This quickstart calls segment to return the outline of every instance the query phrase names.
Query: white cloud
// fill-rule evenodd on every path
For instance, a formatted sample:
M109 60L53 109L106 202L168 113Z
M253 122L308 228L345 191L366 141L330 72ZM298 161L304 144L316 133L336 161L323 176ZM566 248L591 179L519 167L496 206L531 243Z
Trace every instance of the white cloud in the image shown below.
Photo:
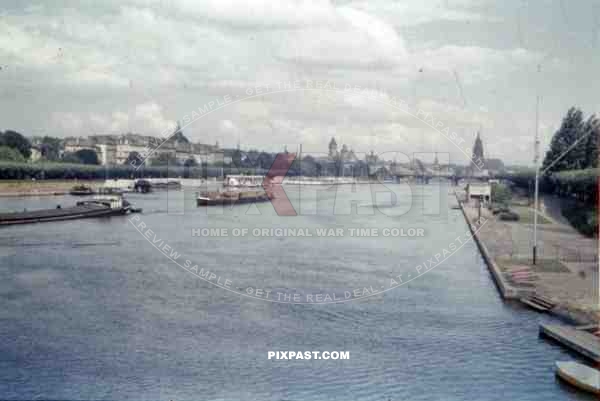
M246 87L297 79L332 80L343 88L346 84L382 89L409 104L431 112L448 125L464 131L467 137L482 124L487 136L514 138L530 133L532 117L521 111L532 108L536 65L544 59L543 79L548 119L560 121L561 113L582 95L588 112L597 105L596 55L587 51L583 76L581 62L571 56L562 58L549 38L540 38L536 48L523 48L512 31L499 38L489 38L479 24L463 24L470 20L501 21L507 17L493 7L484 10L473 0L395 2L391 0L349 1L341 5L330 1L256 0L108 0L99 4L77 4L75 0L50 1L2 12L0 23L0 117L7 126L58 135L134 131L153 135L192 109L223 94L243 94ZM422 136L432 130L411 116L360 95L339 96L297 92L287 95L271 95L227 107L189 128L202 127L204 137L211 143L219 132L222 145L233 146L238 139L266 146L274 142L305 141L315 147L325 146L331 135L344 135L344 141L360 152L359 146L385 148L394 146L394 140L406 147L442 146ZM442 22L446 28L456 26L451 38L441 37L430 22ZM522 25L523 36L546 35L548 30ZM505 151L505 142L488 140L494 154ZM543 58L545 42L553 46L552 58ZM374 144L372 129L376 125L379 132ZM461 94L467 99L465 108Z
M175 126L176 122L166 117L161 106L155 103L150 102L136 105L131 113L120 111L115 111L106 113L90 112L53 112L51 115L51 123L55 129L60 131L66 136L121 134L127 132L132 132L157 136L166 130L172 130Z

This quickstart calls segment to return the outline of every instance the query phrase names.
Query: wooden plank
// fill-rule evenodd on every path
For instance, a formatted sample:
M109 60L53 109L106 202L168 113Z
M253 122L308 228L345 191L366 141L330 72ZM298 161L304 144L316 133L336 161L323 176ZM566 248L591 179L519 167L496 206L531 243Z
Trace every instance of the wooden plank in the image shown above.
M540 312L546 312L549 310L546 307L531 301L530 299L525 298L521 298L520 301L524 304Z
M596 362L600 362L600 339L587 331L577 330L569 326L545 324L540 324L540 334L551 338L565 346Z

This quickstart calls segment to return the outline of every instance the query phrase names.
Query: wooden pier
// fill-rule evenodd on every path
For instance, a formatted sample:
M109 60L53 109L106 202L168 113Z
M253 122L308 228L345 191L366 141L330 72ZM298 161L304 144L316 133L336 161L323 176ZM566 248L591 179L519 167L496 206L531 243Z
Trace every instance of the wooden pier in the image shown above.
M540 336L545 336L554 340L566 347L578 353L595 362L600 362L600 338L585 330L563 325L549 324L540 324Z

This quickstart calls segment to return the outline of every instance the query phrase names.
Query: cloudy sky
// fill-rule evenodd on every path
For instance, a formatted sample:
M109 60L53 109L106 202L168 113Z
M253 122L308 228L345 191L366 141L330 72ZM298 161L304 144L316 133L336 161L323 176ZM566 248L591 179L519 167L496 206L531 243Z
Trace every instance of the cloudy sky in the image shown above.
M339 1L245 0L57 0L37 1L3 0L0 5L0 129L14 129L27 135L70 136L132 132L154 135L204 104L229 96L236 101L186 126L183 132L195 141L247 148L276 150L302 143L305 152L324 152L331 135L358 151L447 152L452 162L465 162L466 156L438 132L412 115L418 110L428 111L470 144L480 127L487 156L502 158L507 163L531 164L537 94L540 98L540 133L545 146L568 108L576 104L588 115L598 111L600 52L600 2L555 0L404 0ZM244 99L249 88L298 81L304 89L306 80L331 82L341 91L295 90ZM348 86L364 88L406 101L406 110L400 110L363 95L343 93Z

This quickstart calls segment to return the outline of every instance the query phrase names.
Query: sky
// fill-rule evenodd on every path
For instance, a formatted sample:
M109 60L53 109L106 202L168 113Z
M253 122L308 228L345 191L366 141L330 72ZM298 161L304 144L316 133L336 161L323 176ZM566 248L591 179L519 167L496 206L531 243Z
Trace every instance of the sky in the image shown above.
M411 154L441 152L451 163L468 163L466 148L471 146L480 129L486 157L500 158L507 164L531 165L536 122L536 100L539 96L539 132L544 150L569 107L579 106L587 117L598 111L600 52L600 1L501 0L336 1L246 0L57 0L39 1L3 0L0 4L0 130L13 129L26 135L81 136L131 132L156 136L204 105L231 100L224 106L184 124L183 133L195 142L277 151L302 144L304 153L325 153L332 135L360 155L364 152ZM460 146L423 119L426 114L456 134ZM318 81L328 90L316 88Z

